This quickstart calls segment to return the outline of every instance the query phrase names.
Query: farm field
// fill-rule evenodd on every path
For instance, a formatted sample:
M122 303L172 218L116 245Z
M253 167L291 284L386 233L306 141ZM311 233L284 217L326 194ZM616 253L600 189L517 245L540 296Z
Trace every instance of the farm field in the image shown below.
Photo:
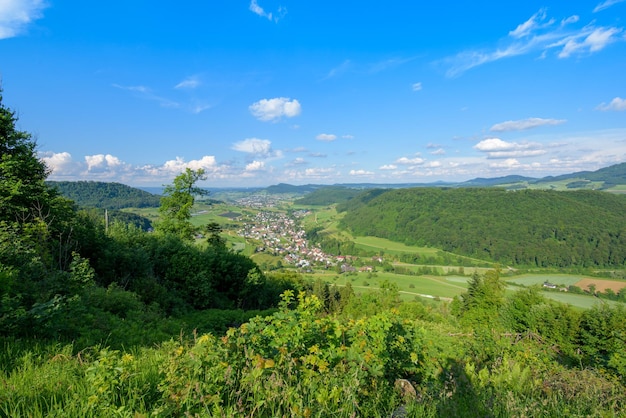
M378 290L382 281L386 280L397 286L402 300L413 300L417 297L422 297L432 299L450 300L466 291L470 276L417 276L378 272L368 278L368 273L358 273L350 275L342 274L324 273L306 274L305 278L314 280L318 278L326 282L330 285L345 286L349 281L356 294L371 291ZM620 304L622 303L582 294L575 294L564 292L545 291L541 293L544 297L582 309L588 309L599 303ZM566 278L575 283L581 280L582 276L557 274L553 275L546 274L542 275L524 275L527 283L520 283L510 279L505 281L526 285L541 284L545 281L555 283L564 284L562 280ZM514 286L507 286L507 294L518 291L524 288Z
M589 289L589 286L594 285L596 290L600 292L604 292L608 289L610 289L617 294L622 288L626 287L626 282L624 281L611 280L592 278L586 278L574 284L584 290Z
M574 285L585 278L585 276L579 275L557 274L525 274L506 279L506 281L525 286L541 285L546 282L557 285L567 286Z
M568 293L569 292L542 292L542 295L548 298L577 308L588 309L599 304L608 304L612 306L622 305L623 307L624 304L620 302L602 299L588 295Z
M357 247L372 251L382 251L386 254L393 254L395 255L405 253L416 253L428 255L434 255L441 250L433 248L425 247L409 246L402 243L391 241L387 239L369 236L363 236L361 237L355 237L354 241Z

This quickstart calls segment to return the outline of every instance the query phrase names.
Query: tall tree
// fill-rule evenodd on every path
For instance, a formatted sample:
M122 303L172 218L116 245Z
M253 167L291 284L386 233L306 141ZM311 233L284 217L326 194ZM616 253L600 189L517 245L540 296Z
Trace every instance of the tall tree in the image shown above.
M22 224L47 216L50 200L55 194L48 188L44 182L50 172L44 162L39 159L36 154L36 143L29 133L21 131L16 128L17 119L14 112L3 105L2 100L2 92L0 89L0 221Z
M208 195L207 191L196 186L197 181L206 180L205 171L202 169L194 170L187 168L184 172L175 177L172 184L165 186L164 195L161 199L161 205L159 209L160 217L159 221L156 226L157 231L169 234L174 234L189 240L193 239L196 229L191 222L191 210L195 200L195 196Z

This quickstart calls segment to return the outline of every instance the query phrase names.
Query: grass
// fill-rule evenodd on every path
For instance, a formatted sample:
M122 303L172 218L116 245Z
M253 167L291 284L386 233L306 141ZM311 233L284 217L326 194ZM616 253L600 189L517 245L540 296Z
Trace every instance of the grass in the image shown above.
M355 237L354 241L357 247L371 251L384 251L385 254L397 255L407 253L415 254L417 253L425 255L435 255L442 250L439 250L434 248L413 246L409 246L402 243L391 241L387 239L368 236L366 237Z
M306 277L313 279L320 279L329 283L343 286L349 282L356 292L375 290L379 289L380 283L386 281L396 285L401 294L407 295L411 295L410 300L415 296L423 295L442 298L452 298L459 295L467 290L467 283L459 280L454 280L453 276L416 276L382 272L378 272L373 274L365 273L358 273L350 275L346 274L339 275L330 273L307 275Z
M542 285L545 281L553 284L566 286L575 285L578 281L582 280L585 276L578 275L556 274L526 274L517 276L507 279L505 281L525 286Z
M590 295L576 294L565 292L543 292L542 295L550 299L579 308L589 309L598 304L602 304L607 303L613 306L622 305L623 307L623 303L598 298Z

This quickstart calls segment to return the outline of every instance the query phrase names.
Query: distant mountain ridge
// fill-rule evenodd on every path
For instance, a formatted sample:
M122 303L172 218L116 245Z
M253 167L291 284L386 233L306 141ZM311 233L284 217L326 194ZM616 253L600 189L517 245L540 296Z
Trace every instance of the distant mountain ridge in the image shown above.
M268 193L283 193L306 194L325 188L366 189L396 189L420 187L450 187L454 188L467 187L497 187L524 188L528 187L552 189L555 182L571 181L597 182L601 184L593 188L604 190L614 186L626 185L626 163L621 163L593 171L584 171L556 176L549 176L541 178L528 177L519 175L511 175L493 178L476 178L461 182L449 182L439 181L428 183L389 183L385 184L371 183L340 183L329 185L310 184L295 186L282 183L265 189ZM574 187L567 187L567 189L588 188L589 184L580 183Z
M352 197L354 190L381 189L398 189L420 187L455 188L472 187L503 187L513 189L537 188L554 189L554 183L563 182L562 189L593 189L607 190L612 187L626 185L626 163L621 163L593 171L584 171L556 176L537 178L515 175L492 178L476 178L461 182L449 182L439 181L428 183L353 183L293 185L281 183L267 187L203 187L212 194L233 191L239 193L256 193L304 195L317 193L327 188L332 188L334 192L315 197L319 204L337 203L346 200L337 193L341 188ZM79 206L100 208L117 209L131 207L158 207L163 187L134 187L118 183L112 183L89 181L47 181L48 184L58 189L61 194L75 201ZM335 198L329 198L333 193Z

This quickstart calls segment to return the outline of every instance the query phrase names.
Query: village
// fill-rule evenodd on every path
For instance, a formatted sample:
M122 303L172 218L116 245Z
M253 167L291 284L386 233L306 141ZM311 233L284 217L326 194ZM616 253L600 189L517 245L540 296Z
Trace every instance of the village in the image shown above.
M310 213L305 210L300 210L289 213L270 211L259 211L254 217L245 220L244 227L237 232L242 237L260 242L255 251L283 256L284 262L303 270L308 271L315 267L327 269L336 268L338 272L356 272L357 268L352 265L356 258L348 255L340 255L336 256L327 254L317 245L311 245L307 239L305 230L300 226L300 219ZM370 265L359 266L358 271L365 272L372 272L375 268ZM382 257L375 261L382 262Z

